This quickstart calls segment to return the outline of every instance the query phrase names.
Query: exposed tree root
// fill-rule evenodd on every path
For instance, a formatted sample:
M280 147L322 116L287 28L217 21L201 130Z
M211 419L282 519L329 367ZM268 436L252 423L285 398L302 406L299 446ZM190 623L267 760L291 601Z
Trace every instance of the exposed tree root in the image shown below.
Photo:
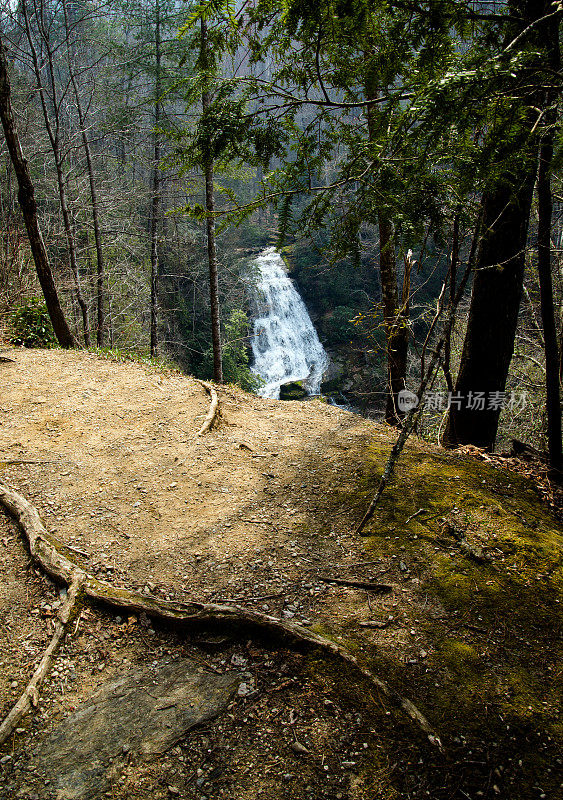
M214 424L218 416L219 410L219 404L217 392L212 385L201 380L196 380L205 390L211 399L210 407L205 419L197 435L199 436L204 434L210 430Z
M330 583L353 588L358 588L386 593L393 591L394 587L390 584L378 583L370 581L360 581L335 578L327 576L318 576L318 580L326 583Z
M67 596L59 614L59 618L55 624L55 632L44 654L29 683L17 702L0 725L0 746L9 737L32 706L37 706L39 695L39 687L51 668L57 652L66 634L66 631L80 591L81 579L73 575Z
M99 580L79 567L64 554L65 545L49 534L42 522L36 509L20 494L0 483L0 503L18 522L29 542L31 556L48 575L68 585L78 581L85 596L117 608L139 613L144 612L151 618L168 622L182 628L210 627L241 628L271 637L306 650L320 652L351 668L374 688L393 706L402 710L418 728L424 732L431 743L441 749L441 742L426 718L411 701L394 692L384 681L362 666L346 649L300 625L235 605L190 602L186 603L175 603L163 600L154 596L116 587L104 581Z

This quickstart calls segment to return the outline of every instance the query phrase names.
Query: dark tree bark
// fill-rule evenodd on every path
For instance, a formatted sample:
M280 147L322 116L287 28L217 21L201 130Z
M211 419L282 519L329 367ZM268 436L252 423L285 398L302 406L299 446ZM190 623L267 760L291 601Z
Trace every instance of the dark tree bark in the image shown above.
M155 59L156 63L155 82L154 129L152 191L150 235L151 245L151 288L150 311L150 351L152 358L158 354L158 283L159 261L158 245L159 219L161 197L160 188L160 162L161 154L159 129L161 116L161 33L160 0L156 0L155 43Z
M403 289L402 303L399 297L398 280L395 249L395 239L393 223L387 212L381 209L378 214L380 279L386 342L387 370L388 381L387 385L385 419L388 424L400 425L405 413L399 408L398 399L399 392L405 389L409 338L408 318L409 314L408 297ZM380 89L378 75L370 71L366 74L365 86L366 96L371 99L377 99ZM378 113L375 106L369 106L367 112L368 134L370 141L377 141L377 132Z
M62 310L39 226L33 184L30 177L27 162L22 151L15 124L11 100L11 90L4 44L0 36L0 115L7 146L18 183L18 200L21 208L38 277L55 334L60 345L69 348L77 345L68 325Z
M537 250L542 323L544 338L546 373L546 400L549 464L554 478L561 480L563 463L559 368L560 360L555 317L551 265L551 238L553 203L550 177L554 152L554 128L557 118L557 104L558 98L556 92L547 92L545 102L547 109L546 120L547 128L541 140L537 183L538 215ZM555 22L549 26L548 42L550 65L555 73L559 72L561 65L558 24Z
M482 198L484 235L479 248L473 286L468 323L454 396L461 397L459 407L452 403L443 442L447 446L470 444L488 449L494 448L502 403L501 398L505 389L508 371L513 352L523 282L528 225L535 175L535 162L523 156L523 160L528 162L527 170L521 177L520 185L516 190L508 176L502 184ZM485 392L485 408L467 406L470 393Z
M537 243L542 325L545 345L547 430L549 463L555 477L560 477L563 464L560 395L559 368L559 352L555 318L551 266L551 243L552 199L550 180L550 170L553 157L553 137L548 133L543 139L540 149L537 189L538 201L538 239Z
M451 308L453 303L456 292L457 274L457 268L459 260L459 213L456 213L453 223L452 242L452 246L449 275L449 308ZM453 379L451 371L451 339L452 329L450 328L447 332L444 344L444 357L442 365L448 391L453 393L454 389Z
M408 315L408 296L399 299L393 225L384 213L378 213L380 244L380 273L386 341L388 373L388 382L385 417L387 423L398 425L405 414L398 406L398 395L405 387L409 338Z
M478 253L468 323L454 396L443 441L446 446L470 444L490 450L494 448L504 392L513 350L523 283L528 225L537 167L538 142L534 132L537 119L537 106L544 99L526 86L521 100L513 99L513 125L520 124L521 149L511 165L483 195L482 202L484 233ZM511 42L530 43L530 39L545 49L545 23L538 23L552 10L547 0L520 0L511 3L509 7L519 21L519 29L510 31ZM474 392L485 392L485 409L469 402ZM507 157L500 146L499 155ZM543 66L538 61L536 68Z
M206 221L208 257L212 338L213 350L214 380L218 383L223 383L221 337L220 332L220 316L217 254L216 245L214 211L214 193L213 188L214 168L213 159L210 154L205 154L203 167L205 180L205 192L207 216ZM201 47L200 51L202 66L207 71L208 59L207 23L202 16L201 23ZM202 109L205 116L211 105L211 95L205 89L202 94Z

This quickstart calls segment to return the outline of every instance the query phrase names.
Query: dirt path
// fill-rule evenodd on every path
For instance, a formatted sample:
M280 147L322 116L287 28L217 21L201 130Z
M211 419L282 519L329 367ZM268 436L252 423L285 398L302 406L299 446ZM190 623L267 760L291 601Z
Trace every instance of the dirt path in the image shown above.
M84 353L18 351L15 365L4 365L1 406L0 451L6 480L23 492L40 509L50 529L87 556L87 568L100 575L108 575L130 587L151 587L181 598L226 598L284 593L306 573L340 562L350 549L358 551L357 541L342 534L340 521L327 516L327 498L350 478L360 441L372 433L373 426L355 416L318 402L285 404L253 398L230 388L221 391L222 420L218 430L202 438L195 435L208 409L208 398L199 384L187 377L149 373L136 364L115 364Z
M352 535L393 438L387 429L318 401L302 403L262 400L230 387L220 389L220 425L206 436L196 436L209 407L209 397L193 379L79 352L16 350L8 353L16 362L0 364L0 463L2 480L25 495L41 512L47 527L72 548L83 568L117 585L149 591L174 600L230 601L304 624L339 641L420 707L451 744L447 769L375 696L362 716L362 702L342 677L282 649L264 650L259 643L209 635L189 640L153 627L148 619L114 617L102 611L86 611L62 652L37 714L19 732L0 766L8 797L43 797L17 760L17 747L69 712L98 686L113 678L124 666L182 654L199 659L213 672L241 666L247 670L248 696L240 695L227 717L176 748L164 766L124 761L109 796L126 800L175 796L195 798L371 800L375 797L451 797L455 786L466 786L461 796L497 797L492 786L521 786L523 799L537 782L534 766L523 778L517 763L532 757L512 743L512 734L482 711L497 706L521 723L537 705L530 753L541 740L548 765L556 728L557 682L549 684L560 648L553 643L552 631L561 625L561 608L551 605L542 630L528 612L531 604L561 595L561 565L553 554L562 541L559 529L533 499L516 506L513 478L413 441L396 483L372 526L378 536L365 539ZM48 638L52 616L60 602L58 589L34 570L12 524L0 517L0 667L0 714L8 711ZM494 568L470 564L455 544L439 538L442 517L462 521L477 545L496 545ZM326 576L389 582L394 590L385 596L326 582ZM551 581L549 591L538 599L529 592L540 581ZM498 617L506 606L513 612L512 628ZM406 522L422 506L428 509L430 523L421 516ZM522 668L534 678L518 689ZM531 661L524 640L542 656ZM548 785L559 786L555 763ZM529 572L522 572L523 557L532 559ZM309 755L291 748L304 741ZM490 778L500 762L505 772ZM493 726L496 749L489 746ZM496 675L485 672L494 662Z

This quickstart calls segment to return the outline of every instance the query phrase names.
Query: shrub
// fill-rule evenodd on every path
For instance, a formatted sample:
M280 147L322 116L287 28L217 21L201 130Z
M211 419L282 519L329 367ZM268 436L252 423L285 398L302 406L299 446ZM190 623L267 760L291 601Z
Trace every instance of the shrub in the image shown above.
M30 298L13 310L11 316L12 335L10 341L16 345L22 345L29 348L36 347L48 347L57 342L55 336L45 303L38 298Z
M328 318L324 322L324 332L327 345L336 345L350 340L358 335L358 331L354 324L354 320L358 312L353 308L345 306L337 306Z
M222 349L223 378L226 383L233 383L250 392L255 392L263 385L264 381L250 369L249 334L249 323L247 315L243 310L235 309L230 314L224 326L224 341ZM201 377L213 379L213 353L212 348L208 348L205 352L201 370L198 371Z
M225 324L225 343L223 349L223 366L224 380L238 385L246 391L256 392L263 382L257 375L252 372L249 365L250 361L248 346L248 318L243 310L234 310Z

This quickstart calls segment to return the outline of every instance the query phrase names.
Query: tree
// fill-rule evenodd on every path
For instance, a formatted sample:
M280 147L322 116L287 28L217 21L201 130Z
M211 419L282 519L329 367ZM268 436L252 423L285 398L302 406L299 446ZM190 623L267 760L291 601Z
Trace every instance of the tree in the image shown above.
M167 302L164 296L169 248L164 233L166 229L168 204L170 200L170 173L166 168L169 151L167 144L183 121L184 111L179 88L181 83L179 65L181 54L181 44L178 39L178 30L182 17L178 5L172 0L137 0L136 2L123 4L120 9L126 17L124 41L120 41L119 50L123 63L121 73L124 77L122 113L128 122L125 126L128 133L121 145L121 157L124 173L132 167L136 178L145 184L147 211L141 212L148 231L149 289L148 316L149 345L151 354L155 356L165 341L160 341L165 332L166 322L161 315ZM126 144L132 149L127 158L124 151Z
M150 221L151 265L150 329L150 351L152 358L157 355L158 338L157 327L158 290L159 255L158 250L159 214L161 199L160 174L160 159L161 155L160 136L162 80L161 65L162 58L161 41L161 26L160 1L156 0L155 9L155 67L153 153L152 184L151 213Z
M563 465L559 369L559 350L554 309L554 300L551 269L551 224L553 203L550 182L550 171L553 160L553 135L547 132L542 139L539 154L539 164L537 185L538 205L538 213L537 256L541 303L541 313L544 338L546 371L546 395L547 431L549 463L554 476L560 480Z
M65 29L65 36L69 77L72 85L87 168L94 235L97 264L96 297L97 303L97 320L96 341L97 347L103 347L105 336L105 268L101 229L99 204L97 186L87 125L80 92L76 76L77 72L77 66L76 41L72 41L72 31L69 17L68 0L62 0Z
M551 90L546 90L544 101L546 122L545 130L540 142L537 184L538 213L537 250L537 261L541 303L541 312L545 351L547 431L549 462L554 477L561 481L563 465L559 365L560 360L555 317L552 278L552 251L551 244L553 205L550 175L554 161L554 131L557 120L558 93ZM548 45L549 63L555 75L559 73L561 65L558 24L550 24L548 31Z
M27 0L22 0L21 7L25 27L25 31L30 49L45 126L51 146L56 173L59 199L68 249L69 264L75 281L76 298L81 310L85 345L90 346L90 332L88 307L82 291L80 270L74 226L68 203L62 138L64 131L64 127L61 112L65 92L56 79L55 66L54 45L51 38L51 30L48 19L49 11L42 2L34 6L33 26L28 11ZM39 53L36 45L34 33L36 33L40 48ZM43 78L44 70L47 75L47 86Z
M214 380L219 383L223 383L221 340L217 252L216 245L214 212L215 208L214 199L214 174L213 155L209 146L204 146L202 152L202 165L204 174L207 245L209 270L209 288L213 350L213 365ZM204 81L202 92L202 113L204 118L209 118L212 104L212 98L207 83L210 78L211 57L209 50L207 23L204 13L200 20L200 52L199 63Z
M560 13L551 13L551 4L542 0L509 3L509 10L518 23L512 21L500 58L510 60L518 55L523 58L512 86L505 72L498 90L503 93L501 123L493 132L496 138L489 144L500 167L492 176L482 196L483 222L484 232L478 254L467 328L455 390L456 401L451 406L444 441L445 445L471 444L489 449L494 447L510 363L512 357L522 290L530 211L537 167L538 141L536 130L539 123L537 105L544 100L539 89L545 76L546 50L544 43L551 26L558 25ZM484 392L486 407L468 401L477 392ZM540 118L546 110L540 108Z
M18 199L22 212L38 277L56 337L60 345L67 348L75 347L76 343L68 325L61 307L39 225L33 185L30 177L26 159L23 154L15 124L12 107L11 92L6 54L2 37L0 35L0 115L6 141L18 183Z
M404 258L405 270L397 268L397 257L422 240L420 220L432 214L437 217L435 166L428 159L427 141L416 137L416 125L409 110L422 82L443 74L451 55L451 36L446 24L425 32L417 5L414 11L362 2L351 6L327 2L309 7L295 1L284 6L284 10L262 2L250 13L250 31L256 24L269 32L251 41L250 48L272 74L269 80L247 76L239 83L249 98L246 137L254 137L257 148L268 142L270 150L278 155L282 145L288 144L280 165L264 178L264 197L279 204L282 232L302 232L322 228L330 230L329 248L336 262L341 256L362 260L362 231L371 226L379 233L379 259L372 265L379 270L386 344L388 382L385 418L396 425L403 415L398 402L399 392L405 388L410 334L409 315L412 258ZM272 118L267 119L259 132L252 117L271 115L287 139L271 129ZM254 110L251 103L257 99L262 103Z

